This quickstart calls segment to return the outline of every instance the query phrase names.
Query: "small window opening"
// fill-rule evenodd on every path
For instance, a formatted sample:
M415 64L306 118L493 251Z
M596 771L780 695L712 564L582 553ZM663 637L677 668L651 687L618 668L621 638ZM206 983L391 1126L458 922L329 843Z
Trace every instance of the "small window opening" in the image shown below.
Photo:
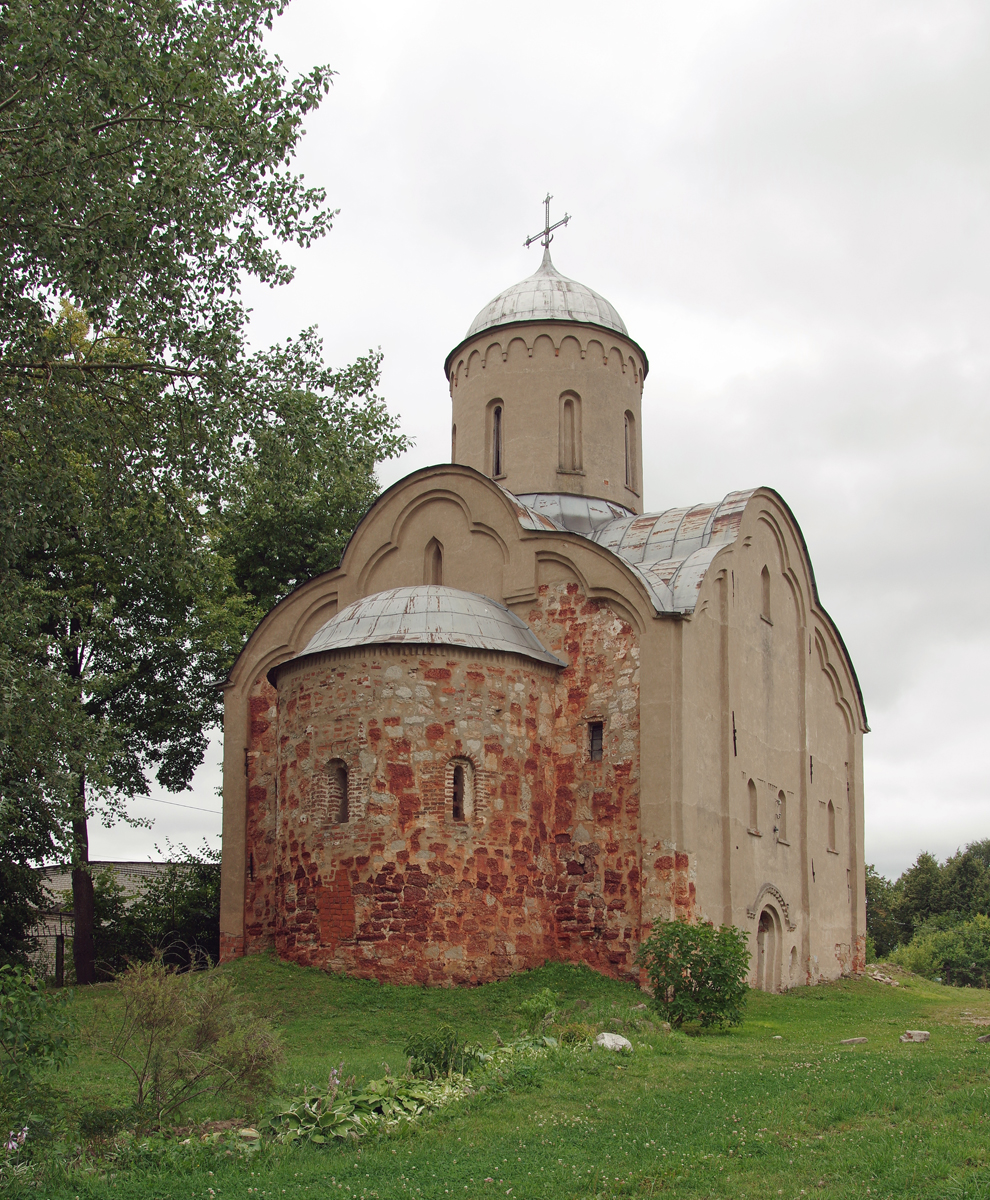
M348 770L342 759L330 760L323 777L323 791L326 798L325 804L326 819L337 823L347 823L349 819Z
M836 819L835 810L833 802L829 800L827 808L828 824L828 848L834 852L836 849Z
M574 396L566 395L561 397L559 436L559 470L570 473L579 472L582 467L580 419L580 400Z
M777 821L778 831L778 841L787 842L787 800L785 792L781 790L778 795L778 809L779 809Z
M474 810L474 773L473 764L467 759L454 759L447 762L446 775L446 804L451 819L456 822L467 822L473 818Z
M770 580L770 574L768 568L764 566L761 574L762 596L762 616L765 621L772 624L771 613Z
M492 474L497 478L503 475L503 440L502 417L502 406L496 406L493 411L492 442Z
M751 832L756 832L759 828L758 795L756 784L751 778L748 782L749 816L749 828Z
M624 417L624 452L625 474L625 485L631 489L635 489L635 440L634 419L631 413L627 412Z
M457 429L456 424L453 424L451 434L451 462L452 464L456 463L456 449Z
M434 538L428 544L426 549L425 580L428 585L443 586L443 548L440 542Z
M464 819L464 786L465 776L463 764L455 764L453 771L452 794L452 818L459 821Z
M591 761L602 761L603 757L603 722L597 721L589 722L589 741L590 757Z

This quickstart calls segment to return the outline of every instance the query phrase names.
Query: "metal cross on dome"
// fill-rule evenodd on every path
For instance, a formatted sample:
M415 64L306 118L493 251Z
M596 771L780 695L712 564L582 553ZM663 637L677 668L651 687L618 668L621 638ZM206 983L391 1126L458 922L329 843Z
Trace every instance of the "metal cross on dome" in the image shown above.
M552 231L562 226L566 226L571 217L567 214L551 226L549 210L552 195L548 193L544 200L545 212L545 226L543 230L527 238L523 244L527 248L536 241L540 241L544 248L548 250L552 237Z

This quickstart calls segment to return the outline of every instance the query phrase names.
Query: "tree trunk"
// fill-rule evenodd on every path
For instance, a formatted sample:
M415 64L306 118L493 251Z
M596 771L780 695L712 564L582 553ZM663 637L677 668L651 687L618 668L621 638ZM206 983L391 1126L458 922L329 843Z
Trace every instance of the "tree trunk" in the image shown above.
M89 869L88 829L85 802L85 776L79 780L79 807L72 821L73 847L73 862L72 879L74 930L73 945L73 957L77 984L86 985L95 983L95 949L94 934L95 914L93 881Z

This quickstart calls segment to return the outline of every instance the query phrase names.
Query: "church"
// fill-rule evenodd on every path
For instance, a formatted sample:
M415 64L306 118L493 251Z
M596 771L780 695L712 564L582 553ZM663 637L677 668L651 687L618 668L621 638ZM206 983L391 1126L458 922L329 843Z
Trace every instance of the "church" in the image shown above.
M731 491L720 499L649 513L642 512L642 393L650 364L614 307L592 289L559 274L550 257L549 205L540 268L484 306L444 363L451 401L451 461L415 471L383 493L353 533L337 569L304 583L262 620L225 679L221 954L225 960L270 949L286 960L394 983L447 986L484 983L553 960L577 962L616 977L637 979L636 949L657 918L734 924L750 934L752 986L775 991L863 971L865 960L863 736L868 727L856 674L840 634L820 602L805 537L785 501L768 486Z

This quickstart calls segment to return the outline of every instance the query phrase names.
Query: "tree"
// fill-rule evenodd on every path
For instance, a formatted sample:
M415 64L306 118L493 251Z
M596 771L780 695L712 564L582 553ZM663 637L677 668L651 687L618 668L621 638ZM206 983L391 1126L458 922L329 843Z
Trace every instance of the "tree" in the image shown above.
M915 928L931 916L945 911L942 892L942 871L937 859L928 852L922 852L911 867L900 876L895 885L898 897L895 916L903 931L905 940L910 938Z
M89 819L126 817L126 798L147 790L148 771L174 791L187 786L219 713L213 687L263 608L312 570L327 565L347 521L375 490L374 465L406 445L377 394L379 356L372 354L339 372L326 367L314 332L264 353L248 353L240 281L248 274L275 286L292 278L271 239L308 245L332 225L323 194L289 169L305 117L327 93L332 73L322 66L291 82L262 40L285 0L4 0L0 8L0 225L6 252L0 264L0 376L4 380L0 452L0 771L4 812L42 810L39 827L72 854L76 980L94 979L93 888L88 865ZM261 519L272 507L273 488L298 442L337 457L336 486L314 532L304 526L320 509L318 488L334 472L315 455L292 469L308 500L294 513L293 552L282 555L278 523Z
M874 947L878 958L883 959L896 947L901 939L901 927L894 914L897 903L897 895L894 884L878 873L873 864L867 864L866 869L866 909L867 933L873 940Z

